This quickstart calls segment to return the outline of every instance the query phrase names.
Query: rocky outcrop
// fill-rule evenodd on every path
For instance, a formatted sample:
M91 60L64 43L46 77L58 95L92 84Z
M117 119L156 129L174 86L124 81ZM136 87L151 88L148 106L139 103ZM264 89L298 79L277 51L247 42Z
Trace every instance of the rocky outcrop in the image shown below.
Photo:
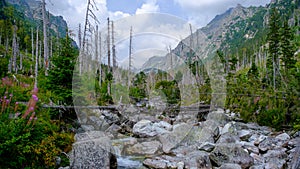
M116 157L112 154L111 153L111 149L110 140L103 132L99 131L90 131L92 132L88 132L77 134L76 133L75 138L76 142L73 145L70 157L70 164L71 164L70 168L73 169L83 169L101 168L105 169L116 168L117 164Z

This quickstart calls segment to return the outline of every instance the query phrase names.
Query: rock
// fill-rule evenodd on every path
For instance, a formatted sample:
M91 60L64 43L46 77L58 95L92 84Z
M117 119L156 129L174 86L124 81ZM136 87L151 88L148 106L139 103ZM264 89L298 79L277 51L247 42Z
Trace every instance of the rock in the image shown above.
M295 150L290 154L291 158L291 162L287 165L289 165L289 169L299 169L300 167L300 142L297 143L299 143L297 147L293 149Z
M156 169L167 169L167 165L166 162L163 161L158 159L147 159L143 161L143 164L148 167Z
M185 123L181 123L173 126L173 128L172 132L163 134L159 136L159 139L162 144L163 152L167 153L171 152L169 151L174 148L188 135L190 131L192 126L189 125Z
M201 144L198 148L199 150L203 150L207 152L211 152L215 147L215 144L213 143L207 142L205 142Z
M217 141L217 143L239 143L240 141L239 137L230 133L226 133L222 135L221 135Z
M235 133L236 131L236 129L234 125L235 125L235 124L234 120L233 122L230 122L225 125L222 130L220 134L222 135L223 134L230 132L231 133Z
M262 141L259 145L258 148L261 150L259 151L265 152L269 150L271 150L282 146L283 142L283 141L273 137L268 137Z
M225 163L232 163L239 164L243 169L246 168L247 168L254 164L254 160L241 146L233 144L218 144L220 145L216 145L215 149L211 152L210 157L211 160L218 166L220 166Z
M73 144L72 149L70 156L70 160L71 168L98 168L109 169L111 165L112 166L116 166L116 158L110 153L111 151L110 139L102 132L100 131L90 131L84 133L76 134L75 137L76 142Z
M129 137L127 138L112 140L113 152L115 154L119 156L123 155L122 154L123 151L124 153L124 148L126 147L135 145L137 143L137 139L132 137Z
M189 169L211 169L212 167L212 165L209 158L209 154L205 152L198 151L194 151L187 154L185 160L185 167Z
M170 124L164 121L159 121L161 122L155 123L153 125L154 127L163 129L169 131L171 131L173 128L174 127Z
M145 137L151 137L159 135L166 133L168 133L171 128L171 125L165 122L153 123L149 120L141 120L133 126L133 133L138 136L142 138Z
M263 157L260 155L254 153L250 153L250 155L254 160L254 164L259 165L264 164L265 161Z
M229 118L225 113L224 110L220 109L219 110L211 112L208 114L206 120L210 120L214 121L218 123L222 126L226 124L227 122L228 124Z
M265 154L263 156L265 160L266 165L265 168L271 169L281 169L285 168L287 155L285 151L287 150L285 148L281 148L281 149L274 150L270 150Z
M220 124L215 121L211 120L208 120L203 122L198 126L193 126L187 136L184 138L183 143L187 145L200 144L204 142L209 142L214 143L216 138L219 136L215 135L219 133L217 130L219 129L218 126Z
M153 155L158 152L161 147L161 143L157 141L152 141L148 142L144 142L138 143L133 146L131 146L125 149L125 152L130 155L136 155L134 156L141 155Z
M235 164L225 163L227 164L222 164L220 168L218 169L242 169L240 165L236 164Z
M256 147L253 143L245 142L241 142L243 148L247 149L250 153L252 153L259 154L259 150L258 147Z
M265 165L253 165L255 166L252 166L248 169L265 169Z
M247 140L250 142L254 143L254 145L258 145L268 137L264 135L254 134Z
M184 162L178 162L177 165L177 169L184 169Z
M251 131L247 130L241 130L237 132L240 139L244 141L248 140L251 136Z
M274 138L284 141L286 141L290 140L290 136L286 133L283 133L279 135Z
M91 131L95 130L94 126L90 125L81 125L81 128L85 131Z

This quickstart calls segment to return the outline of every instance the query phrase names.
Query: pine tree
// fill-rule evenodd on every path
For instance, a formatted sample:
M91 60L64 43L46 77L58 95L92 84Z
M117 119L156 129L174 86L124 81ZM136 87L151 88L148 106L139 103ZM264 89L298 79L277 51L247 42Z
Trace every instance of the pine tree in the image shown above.
M59 56L53 56L51 59L52 64L55 65L52 67L54 68L49 70L49 72L47 84L47 88L50 90L58 97L59 101L60 101L67 105L72 105L73 101L72 100L72 80L76 57L78 53L78 52L71 44L71 40L67 36L66 38L61 40L62 45L62 49Z
M280 31L280 16L278 11L276 8L272 8L270 11L269 24L269 30L267 38L269 43L269 56L267 59L267 74L269 81L273 81L273 86L275 90L276 87L276 77L278 73L279 59L280 38L279 29Z
M296 62L294 58L294 54L295 50L294 43L293 45L294 34L292 31L292 30L288 24L288 23L287 19L284 23L280 33L281 33L281 39L280 48L282 59L284 66L285 74L287 74L288 70L294 67Z

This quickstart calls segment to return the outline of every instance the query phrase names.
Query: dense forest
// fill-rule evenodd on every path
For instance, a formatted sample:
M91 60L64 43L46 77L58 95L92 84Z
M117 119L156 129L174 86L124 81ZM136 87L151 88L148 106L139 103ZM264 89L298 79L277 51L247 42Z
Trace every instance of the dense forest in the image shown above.
M77 119L76 112L72 109L51 109L43 108L44 105L73 105L72 84L78 79L73 79L74 74L85 73L75 68L81 52L74 42L68 30L58 32L51 29L45 32L43 20L37 21L31 18L27 18L22 11L4 0L0 0L0 102L1 106L0 117L0 168L55 168L69 165L67 153L71 150L74 136L80 125ZM251 38L247 38L243 31L237 31L233 28L227 28L233 32L227 34L220 48L215 54L222 62L227 81L226 102L226 109L239 113L243 121L250 122L256 122L261 125L270 126L278 130L300 131L300 20L300 0L273 2L266 7L259 7L258 11L249 19L238 22L239 29L257 33ZM150 89L159 89L165 94L167 103L170 108L163 112L172 118L176 113L176 107L180 106L180 92L177 86L182 84L182 72L178 71L174 78L161 71L146 73L142 72L135 75L131 81L127 77L131 72L97 62L94 67L96 74L94 83L89 85L95 89L95 97L98 105L112 105L114 100L110 90L128 91L128 98L123 98L123 102L137 104L148 98ZM204 103L210 103L211 95L210 80L202 65L195 62L187 62L192 73L198 76L197 71L201 71L201 80L196 89L201 93L198 99ZM112 71L119 72L125 81L121 84L110 86L117 77ZM91 97L87 91L79 94L81 102L89 102ZM80 43L79 48L85 48ZM42 5L41 12L45 10ZM81 82L87 80L83 78Z

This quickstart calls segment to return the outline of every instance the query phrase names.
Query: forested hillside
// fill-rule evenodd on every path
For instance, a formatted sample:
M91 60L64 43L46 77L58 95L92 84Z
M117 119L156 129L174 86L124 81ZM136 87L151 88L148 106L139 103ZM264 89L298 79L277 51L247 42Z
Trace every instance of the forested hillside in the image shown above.
M46 19L50 21L46 28L46 33L44 34L42 11L42 3L38 1L8 1L0 0L0 7L0 102L1 106L0 110L0 168L55 168L55 166L61 166L68 165L69 163L66 153L70 151L74 138L74 130L73 126L76 126L76 115L74 111L70 110L60 111L43 108L43 104L70 104L70 98L73 66L78 54L78 50L72 44L73 40L69 37L66 22L60 17L56 17L46 11L47 14ZM48 60L45 59L45 54L44 35L47 35ZM48 76L44 73L48 62L49 68ZM63 62L63 66L58 64ZM54 23L57 27L53 27ZM61 78L57 78L60 74Z

